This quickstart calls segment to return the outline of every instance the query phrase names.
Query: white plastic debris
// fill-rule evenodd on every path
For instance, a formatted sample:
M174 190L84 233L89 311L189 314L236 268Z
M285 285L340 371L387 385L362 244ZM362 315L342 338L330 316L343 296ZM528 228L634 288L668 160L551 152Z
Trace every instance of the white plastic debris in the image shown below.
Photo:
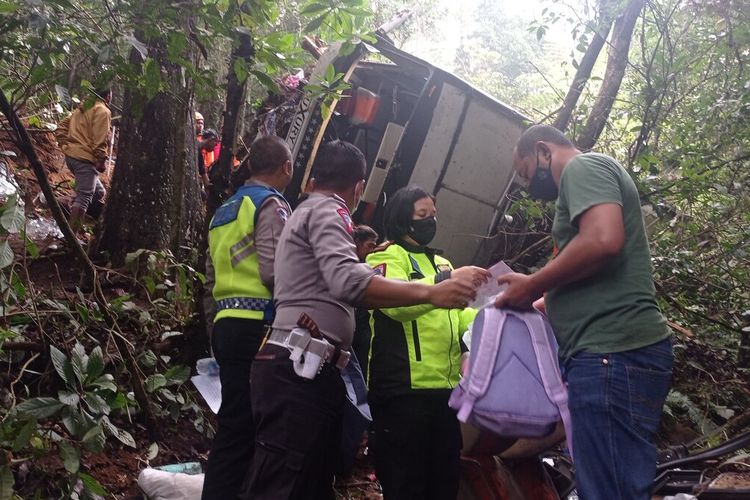
M204 474L189 475L182 473L172 473L151 468L146 468L141 471L138 478L138 485L147 497L151 500L200 500L204 481Z
M0 161L0 197L8 197L13 195L18 192L19 188L13 176L11 175L10 170L5 162Z
M60 239L64 236L54 220L46 218L38 218L36 219L28 219L26 226L26 233L29 239L33 241L42 241L49 237Z

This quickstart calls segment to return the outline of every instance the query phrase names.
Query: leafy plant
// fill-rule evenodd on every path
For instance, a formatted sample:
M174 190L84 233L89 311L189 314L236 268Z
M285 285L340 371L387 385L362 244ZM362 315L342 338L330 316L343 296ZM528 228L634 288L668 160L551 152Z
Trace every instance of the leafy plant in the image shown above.
M16 406L16 411L21 415L39 420L59 415L60 420L72 438L78 440L83 447L92 452L101 452L108 437L113 437L128 446L135 447L135 441L129 432L116 426L109 418L114 410L128 411L134 403L130 398L119 392L113 376L104 372L105 366L101 348L97 346L87 355L81 343L76 343L69 357L54 346L50 346L50 356L56 372L65 384L65 389L59 391L57 397L38 397L29 399Z
M50 451L50 444L54 444L66 470L70 474L69 487L72 491L78 489L82 498L90 498L93 494L102 495L107 493L94 478L81 471L81 449L96 453L101 452L108 438L113 438L130 447L135 447L135 441L130 433L114 424L110 417L116 411L127 412L135 404L129 397L119 392L113 376L105 372L105 364L101 348L97 346L88 353L80 343L76 343L69 356L53 346L50 347L50 357L56 373L64 383L64 389L58 391L57 397L34 397L21 402L5 415L0 432L3 446L7 446L16 452L43 454ZM46 425L42 427L39 423L54 418L68 431L66 437L57 432L54 426ZM0 470L0 475L7 475L7 470Z
M15 255L10 245L10 237L21 235L26 243L26 250L32 255L36 253L36 247L25 235L25 217L23 203L17 192L8 197L4 202L0 202L0 318L5 315L10 306L25 298L26 288L14 270ZM4 162L0 162L0 176L8 173ZM0 329L0 345L2 344L4 335Z

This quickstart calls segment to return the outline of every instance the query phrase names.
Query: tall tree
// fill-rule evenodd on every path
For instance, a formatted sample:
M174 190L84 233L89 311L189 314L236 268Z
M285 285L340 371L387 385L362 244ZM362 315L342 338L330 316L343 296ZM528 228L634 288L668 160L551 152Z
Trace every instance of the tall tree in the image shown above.
M251 67L255 52L250 34L246 29L237 30L230 59L230 64L227 79L227 91L222 134L221 140L222 146L218 163L211 169L211 186L208 203L208 219L212 216L223 200L225 192L229 186L238 128L240 113L244 102L248 78L247 68Z
M624 12L619 16L615 22L611 44L608 53L608 60L604 78L597 98L586 122L584 129L578 138L577 145L584 149L590 149L594 146L606 123L613 105L617 97L629 60L628 56L635 25L644 4L644 0L629 0Z
M104 217L103 228L97 247L99 251L107 251L113 264L121 264L127 253L141 248L173 251L176 255L183 248L196 241L202 228L203 212L197 175L195 143L190 108L193 90L193 79L185 77L184 71L192 58L193 13L199 4L195 1L175 4L166 0L141 0L136 7L142 16L135 32L130 58L133 74L127 75L143 83L126 87L118 155Z
M612 23L616 14L616 3L611 0L600 0L598 4L599 10L595 29L591 40L582 59L578 65L574 78L563 102L562 107L555 118L553 126L564 132L569 125L573 112L584 89L590 77L594 66L605 43L610 31Z

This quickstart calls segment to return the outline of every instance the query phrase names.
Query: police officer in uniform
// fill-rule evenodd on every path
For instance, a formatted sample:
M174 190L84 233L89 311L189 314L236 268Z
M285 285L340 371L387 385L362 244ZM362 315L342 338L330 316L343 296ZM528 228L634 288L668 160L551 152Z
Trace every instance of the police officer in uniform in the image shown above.
M376 443L374 448L376 471L382 486L385 500L455 500L459 488L461 435L456 413L448 405L451 390L459 383L462 349L461 337L478 312L473 309L438 309L428 305L378 309L372 312L372 348L369 366L370 373L368 398L372 411ZM470 279L475 271L470 267L454 269L449 261L427 246L435 236L437 227L436 208L433 197L421 188L413 185L399 189L388 199L384 219L385 232L389 242L368 256L367 261L381 276L412 282L435 283L464 274Z
M342 141L335 141L321 146L313 166L312 192L289 219L280 239L276 257L284 266L277 266L275 285L276 316L269 340L256 357L251 373L253 413L256 424L256 448L250 475L250 487L246 498L255 500L312 499L316 500L333 499L333 470L337 462L345 391L339 372L341 352L350 348L354 329L354 306L393 307L430 303L437 307L463 307L476 295L471 280L449 279L435 285L390 280L376 275L372 268L358 260L352 236L351 211L357 206L364 189L365 159L357 147ZM298 375L299 361L290 360L290 345L295 336L293 331L305 314L330 348L326 361L311 379ZM474 277L479 281L487 281L486 271L475 268ZM311 363L309 353L305 351L300 359Z
M281 193L292 178L291 154L284 141L274 135L257 139L252 145L249 156L251 175L247 182L217 210L210 224L208 271L209 285L216 311L212 335L212 349L219 365L222 390L222 402L218 415L218 428L209 456L202 495L202 499L229 499L238 497L249 468L254 448L254 430L250 394L250 371L253 359L261 344L267 326L273 320L274 256L278 240L291 210Z

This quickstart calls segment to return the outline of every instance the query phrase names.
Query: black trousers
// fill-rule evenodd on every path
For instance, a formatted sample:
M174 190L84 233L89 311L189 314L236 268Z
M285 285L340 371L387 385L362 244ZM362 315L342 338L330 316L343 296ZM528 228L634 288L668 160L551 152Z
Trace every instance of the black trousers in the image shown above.
M235 499L239 498L253 456L255 436L255 426L253 421L250 391L250 374L252 363L264 336L264 322L259 320L232 318L222 318L214 324L212 339L212 348L220 370L222 402L218 415L218 429L213 441L207 464L202 495L202 500Z
M454 411L448 407L449 390L434 393L397 396L371 403L375 436L375 460L376 472L383 489L384 500L456 500L460 476L460 451L462 443L459 424Z
M340 449L342 417L345 399L345 388L338 369L326 364L314 380L307 380L295 374L287 348L267 344L259 353L253 365L251 379L253 387L252 397L253 413L256 424L256 445L246 498L252 500L334 500L333 477Z

